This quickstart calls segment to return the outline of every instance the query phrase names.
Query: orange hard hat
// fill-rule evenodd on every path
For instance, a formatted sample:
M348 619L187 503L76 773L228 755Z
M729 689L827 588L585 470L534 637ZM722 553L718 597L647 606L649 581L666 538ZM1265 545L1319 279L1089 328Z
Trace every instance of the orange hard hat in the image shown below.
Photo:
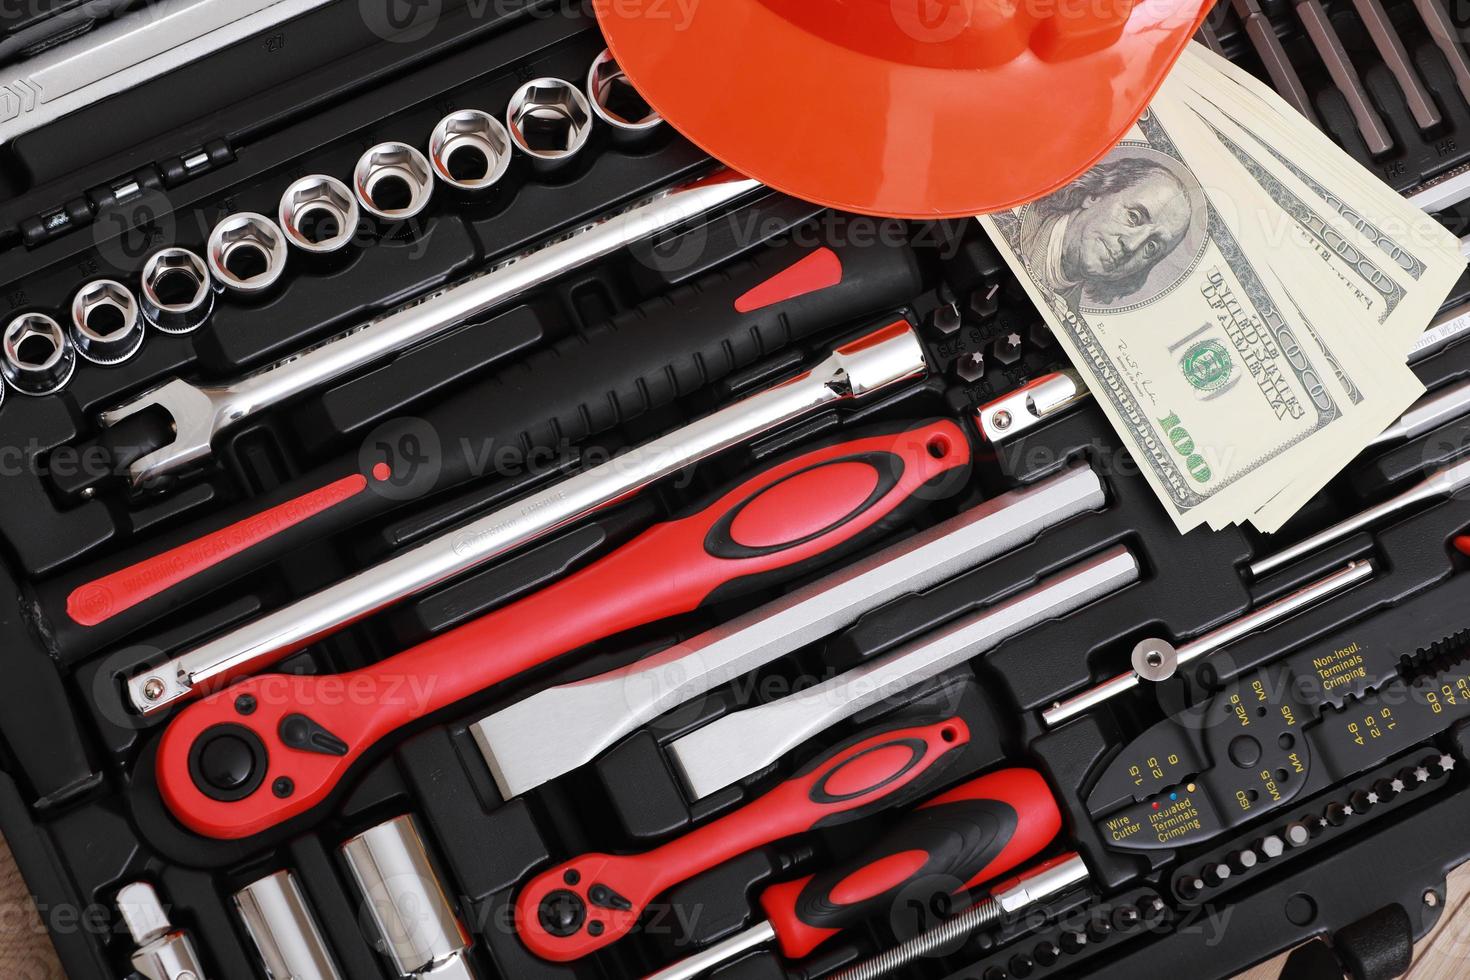
M863 213L912 218L965 216L1017 206L1061 187L1103 157L1141 113L1209 8L1211 0L593 0L612 54L634 87L668 122L715 158L775 188L821 204Z

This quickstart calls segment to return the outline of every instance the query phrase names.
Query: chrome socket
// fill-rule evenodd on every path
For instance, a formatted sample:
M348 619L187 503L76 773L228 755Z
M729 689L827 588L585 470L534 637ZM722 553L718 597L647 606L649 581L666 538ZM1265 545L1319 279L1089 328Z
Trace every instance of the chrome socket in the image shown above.
M507 109L507 129L516 148L528 156L534 168L543 172L550 172L566 164L580 152L589 138L593 124L593 115L587 99L577 87L564 80L550 77L536 79L521 86L512 96Z
M644 138L662 125L663 119L638 93L609 50L605 49L592 63L586 82L586 95L594 114L610 127L615 139L620 142L632 142Z
M146 260L141 277L140 307L145 320L161 332L172 334L187 334L196 330L208 320L213 310L214 292L208 267L198 255L181 247L166 247L155 252Z
M425 209L431 197L433 188L433 173L427 160L419 150L402 142L391 141L379 144L366 151L359 160L354 170L353 191L362 209L383 221L400 221L415 217Z
M113 365L128 360L139 350L144 339L145 329L136 299L130 290L116 280L100 279L85 284L78 292L71 303L70 337L78 355L90 362L100 365Z
M428 156L434 172L445 184L460 190L476 193L489 189L503 177L509 165L512 152L510 136L501 123L483 111L468 109L452 112L437 124L431 134Z
M254 296L264 293L277 283L285 269L288 252L285 236L276 223L262 214L251 212L239 212L225 217L213 229L207 243L206 256L214 283L222 290L245 296Z
M268 977L295 980L341 980L340 974L305 897L292 873L283 870L251 883L234 895L235 906L256 947Z
M76 352L60 325L52 317L39 313L24 313L13 318L5 328L0 348L0 374L18 393L34 396L51 394L62 388L70 379L76 367Z
M335 253L349 245L355 237L360 216L358 201L346 184L332 176L316 174L301 178L291 184L282 196L278 209L278 225L290 243L305 252L315 254Z
M429 858L412 816L404 815L372 828L342 845L341 852L367 904L366 909L378 930L381 950L389 956L400 976L446 980L475 980L475 972L468 959L469 937L457 918Z

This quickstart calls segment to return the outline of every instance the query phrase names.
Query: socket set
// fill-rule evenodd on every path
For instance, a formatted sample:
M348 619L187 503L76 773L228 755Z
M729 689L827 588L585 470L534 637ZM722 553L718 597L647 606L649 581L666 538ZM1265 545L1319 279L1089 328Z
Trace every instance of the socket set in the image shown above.
M642 102L581 4L446 1L408 9L308 0L83 4L56 0L0 31L0 97L54 96L0 121L0 393L0 624L10 672L0 690L0 827L43 911L66 976L89 980L441 980L1138 977L1180 968L1222 979L1294 947L1362 978L1393 977L1444 908L1444 875L1470 857L1463 819L1470 739L1470 283L1461 282L1411 360L1430 391L1276 537L1239 529L1179 537L1088 391L975 222L883 220L836 212L782 195L712 161ZM1459 182L1470 165L1470 64L1451 10L1432 0L1243 1L1217 7L1198 38L1265 78L1365 164L1463 235ZM121 37L132 61L106 76L92 69ZM65 929L69 908L99 927Z

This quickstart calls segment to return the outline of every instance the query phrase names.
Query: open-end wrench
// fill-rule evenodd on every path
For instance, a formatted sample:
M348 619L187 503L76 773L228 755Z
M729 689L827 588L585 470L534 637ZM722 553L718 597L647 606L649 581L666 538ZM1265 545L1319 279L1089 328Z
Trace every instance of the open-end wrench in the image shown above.
M754 948L776 943L785 959L802 959L828 939L851 926L889 914L899 901L917 900L929 909L931 899L969 890L1037 856L1061 830L1061 814L1044 779L1033 770L1019 768L993 772L956 787L914 809L855 858L805 878L770 886L759 897L766 921L646 978L650 980L692 980Z
M694 797L699 799L765 768L805 741L870 706L956 667L1042 622L1066 615L1139 580L1139 562L1126 547L1119 546L1069 568L1002 602L972 614L835 677L785 697L727 715L672 742L670 755Z
M946 765L970 739L970 731L961 718L951 717L926 725L891 726L879 734L866 733L835 748L774 789L741 808L650 851L633 855L585 854L543 872L524 887L516 899L517 929L527 947L541 958L561 962L575 960L605 947L630 933L652 900L675 884L758 847L822 826L858 819L905 803L931 790L943 780Z
M33 585L30 599L39 628L56 658L74 664L307 545L327 541L347 529L462 486L530 475L598 435L718 384L827 330L902 306L922 289L922 277L911 248L874 247L854 240L837 224L808 239L780 241L589 328L557 340L421 409L378 425L363 441L275 488L150 536L132 546ZM138 684L129 688L133 707L147 715L170 706L170 697L146 697Z
M160 408L172 419L173 437L168 444L131 462L128 473L135 487L209 457L216 435L257 413L283 403L445 331L475 316L641 239L708 212L760 187L759 183L724 169L711 176L680 186L606 218L583 231L555 239L529 253L415 301L241 379L221 385L200 385L176 378L101 414L102 423L109 427L143 411Z
M900 596L923 591L1024 544L1065 521L1104 506L1106 499L1101 479L1090 469L1080 466L1021 490L1005 493L739 617L628 666L540 692L474 723L471 729L502 794L510 799L589 762L635 728L698 696L848 626L868 612Z
M752 394L600 465L594 466L495 510L459 528L434 537L210 641L165 665L167 669L134 678L135 696L151 701L175 699L209 682L215 683L278 659L371 614L542 537L708 457L819 410L859 399L922 375L927 367L922 343L907 319L898 319L835 350L817 366L772 388Z
M162 796L181 822L205 835L234 838L258 832L313 807L334 790L362 754L397 728L596 640L793 579L885 535L936 500L959 492L968 484L970 449L958 424L941 419L895 427L811 449L762 469L677 520L659 524L591 565L529 596L382 661L344 675L254 676L184 710L170 725L160 745L157 768Z
M325 4L332 0L153 0L132 11L117 14L78 39L45 50L7 69L0 77L0 109L9 108L0 119L0 145L105 98L123 92Z

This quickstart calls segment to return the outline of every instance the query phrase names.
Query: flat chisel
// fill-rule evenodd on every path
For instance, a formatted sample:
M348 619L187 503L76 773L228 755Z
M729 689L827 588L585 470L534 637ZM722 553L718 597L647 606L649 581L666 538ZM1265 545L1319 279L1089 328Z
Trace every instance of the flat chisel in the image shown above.
M824 330L902 305L919 290L921 282L913 251L835 243L841 226L811 242L782 242L490 373L440 401L378 426L367 441L258 496L222 509L34 586L35 613L56 656L72 664L305 546L458 487L534 470L539 458L556 459L570 447L711 386ZM151 675L130 685L132 707L147 714L161 710L189 691L169 684L144 690ZM206 662L199 680L214 678Z
M899 900L917 900L930 909L930 899L967 891L1036 857L1060 831L1061 816L1045 780L1034 770L1017 768L990 773L959 786L915 808L854 859L804 878L771 886L761 894L760 903L767 920L650 976L645 980L693 980L717 966L759 947L776 944L785 959L802 959L833 935L854 925L890 914Z
M256 832L312 807L334 789L362 754L395 729L599 639L794 579L884 536L936 501L958 493L968 485L970 451L960 427L950 419L888 426L803 451L769 464L677 518L658 524L589 566L537 592L389 658L344 675L256 676L191 707L170 723L157 762L165 798L179 819L203 834L232 837ZM289 794L266 789L267 782L291 785ZM333 695L344 689L354 695L345 701Z
M703 798L769 766L813 736L872 705L958 666L1041 622L1063 616L1139 580L1139 562L1126 547L1115 547L1049 578L1003 602L967 616L847 672L783 698L731 713L673 742L669 753L694 798Z
M775 788L742 807L650 851L630 855L586 853L540 873L516 897L516 925L523 942L534 954L551 961L568 962L592 954L629 934L655 897L677 884L754 849L823 826L860 819L891 808L902 806L942 785L948 765L971 738L964 720L953 716L927 724L891 725L877 733L867 732L832 749Z
M1081 466L1017 491L1008 492L722 625L626 667L538 693L475 723L471 728L501 792L510 799L589 762L632 730L681 704L852 624L862 615L899 596L927 589L1023 544L1072 517L1101 508L1106 501L1102 482L1092 470Z

